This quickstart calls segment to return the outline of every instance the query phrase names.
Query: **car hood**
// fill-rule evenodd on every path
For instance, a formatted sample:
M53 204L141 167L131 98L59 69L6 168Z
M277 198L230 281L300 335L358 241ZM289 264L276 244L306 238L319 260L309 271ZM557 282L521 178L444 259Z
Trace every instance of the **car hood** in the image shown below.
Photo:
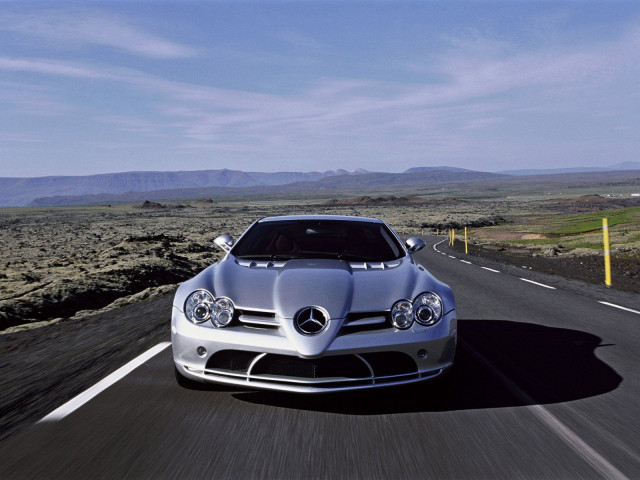
M232 300L236 308L272 311L282 318L292 318L301 309L307 306L318 306L324 308L332 319L343 319L348 313L388 311L398 299L412 299L423 291L435 291L442 296L446 313L450 288L430 275L422 266L415 264L410 257L383 263L359 263L328 259L296 259L283 262L256 262L239 260L228 254L225 259L208 268L192 279L182 284L176 296L183 301L189 293L198 288L208 289L215 297L224 296ZM179 302L175 306L183 309Z

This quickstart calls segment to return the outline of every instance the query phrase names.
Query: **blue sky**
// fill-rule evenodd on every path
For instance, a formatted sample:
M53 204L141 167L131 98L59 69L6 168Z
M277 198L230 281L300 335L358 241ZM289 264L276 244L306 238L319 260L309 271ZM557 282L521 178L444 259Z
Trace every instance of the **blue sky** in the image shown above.
M355 169L398 172L410 167L448 165L481 170L609 165L623 161L640 161L640 2L362 2L309 0L296 2L203 1L193 2L0 2L0 176L78 175L135 170L186 170L227 168L257 171Z

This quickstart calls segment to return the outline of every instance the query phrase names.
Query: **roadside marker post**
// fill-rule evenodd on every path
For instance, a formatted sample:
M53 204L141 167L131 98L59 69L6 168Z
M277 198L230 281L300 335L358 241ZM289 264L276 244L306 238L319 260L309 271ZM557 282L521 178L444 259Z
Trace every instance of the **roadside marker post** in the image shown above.
M468 254L468 241L467 232L467 228L465 225L464 229L465 241L465 254Z
M610 250L609 231L608 222L608 218L603 218L603 234L604 248L605 270L605 284L607 287L611 287L611 273Z

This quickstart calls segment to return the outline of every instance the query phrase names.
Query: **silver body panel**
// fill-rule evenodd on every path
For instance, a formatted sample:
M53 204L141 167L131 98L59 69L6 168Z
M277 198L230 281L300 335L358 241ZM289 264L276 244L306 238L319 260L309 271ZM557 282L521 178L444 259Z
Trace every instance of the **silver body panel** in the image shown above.
M172 341L174 360L179 373L193 380L217 382L248 387L308 393L367 388L418 381L437 377L452 366L457 340L455 304L451 288L436 279L423 267L415 263L405 249L403 258L386 262L350 262L334 259L294 259L286 261L253 261L237 259L231 253L179 287L174 298L172 313ZM395 302L402 299L412 300L422 292L435 292L443 301L443 316L434 326L425 327L415 322L407 331L394 328L388 320L389 311ZM192 292L199 289L208 290L215 298L224 297L232 299L238 319L229 327L219 328L208 322L197 325L188 320L184 312L185 301ZM318 335L304 335L294 325L294 315L309 306L321 308L328 316L327 327ZM224 368L211 364L214 355L221 352L216 358L226 355L224 351L238 352L247 362L242 368ZM312 218L362 222L361 217L293 216L264 219L259 221L307 219ZM384 366L385 355L408 367L395 371L393 365ZM352 372L342 377L339 370L341 362ZM198 347L206 348L206 356L198 355ZM315 372L306 376L296 370ZM363 219L372 222L382 222L375 219ZM317 374L322 371L331 372L327 375Z

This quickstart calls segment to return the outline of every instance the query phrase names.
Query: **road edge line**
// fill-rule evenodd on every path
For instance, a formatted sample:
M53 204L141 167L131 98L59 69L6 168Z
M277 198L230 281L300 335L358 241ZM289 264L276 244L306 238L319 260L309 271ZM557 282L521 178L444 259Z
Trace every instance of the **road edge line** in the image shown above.
M551 286L547 285L531 280L523 278L520 277L520 280L533 284L549 289L556 289L556 287Z
M598 303L609 306L619 309L637 314L640 314L640 311L635 310L625 307L615 304L603 301L598 301Z
M144 363L167 348L172 342L163 342L156 345L132 360L109 375L91 387L54 410L36 423L54 422L62 419L86 403Z

